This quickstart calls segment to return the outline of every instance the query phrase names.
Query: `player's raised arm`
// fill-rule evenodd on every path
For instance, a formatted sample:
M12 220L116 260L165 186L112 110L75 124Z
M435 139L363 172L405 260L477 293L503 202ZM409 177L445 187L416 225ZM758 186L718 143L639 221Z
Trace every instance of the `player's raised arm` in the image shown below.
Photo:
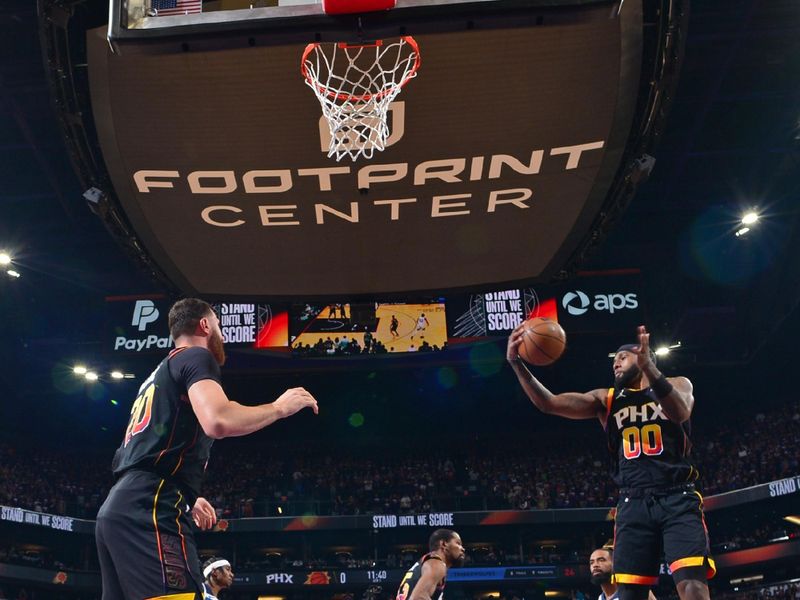
M432 600L434 594L440 582L445 578L447 571L446 565L440 560L428 560L421 565L420 579L414 587L411 594L407 600Z
M275 402L256 406L247 406L228 399L220 384L215 381L207 379L194 383L188 390L189 398L196 416L206 435L215 439L246 435L268 426L280 419L288 417L307 407L311 408L315 414L319 413L316 399L302 387L288 389Z
M605 401L607 390L599 389L584 393L572 392L554 394L543 385L530 371L524 364L519 355L519 347L521 343L525 325L523 323L514 329L509 338L507 348L507 359L516 374L521 386L534 405L541 411L547 414L553 414L573 419L605 418Z
M667 378L656 366L651 357L649 342L649 334L644 326L639 326L637 332L639 343L638 349L633 350L637 356L637 363L642 372L646 376L647 380L666 416L672 421L679 424L685 422L690 418L694 406L693 385L687 377L679 377Z

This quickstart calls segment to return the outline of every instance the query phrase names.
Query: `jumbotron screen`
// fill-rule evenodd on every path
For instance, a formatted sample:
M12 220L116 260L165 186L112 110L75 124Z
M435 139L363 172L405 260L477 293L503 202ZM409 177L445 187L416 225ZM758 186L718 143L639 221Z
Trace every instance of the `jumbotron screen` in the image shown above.
M408 352L430 352L443 350L447 342L447 325L444 299L436 301L416 303L386 303L380 302L313 304L309 303L293 305L290 311L290 345L294 355L323 357L327 356Z
M614 10L605 2L545 3L540 10L521 3L477 2L466 3L434 1L404 6L373 19L328 18L311 3L304 12L320 11L307 31L288 20L280 31L275 22L215 20L214 14L177 17L169 36L158 31L155 17L109 43L107 26L87 31L86 48L94 126L113 190L113 201L130 223L139 245L172 283L185 294L291 302L307 297L340 298L407 294L432 296L455 290L546 282L562 270L578 248L590 241L593 224L628 166L623 161L638 107L649 106L639 99L643 36L642 1L627 0ZM370 159L337 162L326 155L330 129L299 69L307 42L386 36L389 19L417 40L422 62L419 73L387 109L391 133L384 150Z

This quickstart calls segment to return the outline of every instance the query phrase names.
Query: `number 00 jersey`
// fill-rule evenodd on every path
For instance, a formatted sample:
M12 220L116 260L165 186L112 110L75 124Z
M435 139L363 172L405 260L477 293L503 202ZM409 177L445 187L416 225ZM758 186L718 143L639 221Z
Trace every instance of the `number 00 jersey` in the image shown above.
M612 463L611 467L613 479L620 488L666 488L696 480L698 473L689 460L691 447L689 421L679 425L668 419L650 388L639 390L627 388L617 391L612 388L608 390L606 430Z
M442 560L438 557L429 553L425 555L406 572L400 585L396 596L396 600L407 600L411 595L421 576L422 566L427 560ZM442 600L446 577L438 583L434 592L431 596L431 600Z
M205 434L196 417L189 400L187 390L194 382L210 379L220 382L219 366L209 351L201 347L176 348L162 361L140 387L132 407L130 418L122 444L116 451L112 465L113 473L118 476L130 469L139 469L154 472L165 478L173 479L185 491L191 506L198 495L213 440Z

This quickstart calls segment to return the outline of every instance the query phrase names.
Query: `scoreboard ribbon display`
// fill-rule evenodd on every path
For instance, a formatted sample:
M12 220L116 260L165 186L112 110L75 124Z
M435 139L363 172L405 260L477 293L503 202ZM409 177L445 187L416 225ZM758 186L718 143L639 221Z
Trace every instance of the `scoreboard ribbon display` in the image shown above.
M247 573L235 576L235 584L237 588L242 587L260 588L266 586L285 587L328 586L332 587L343 586L383 584L390 586L399 584L407 570L402 569L334 570L333 569L283 572ZM452 568L447 571L448 582L485 582L550 580L575 577L579 574L574 566L530 565L514 567L492 567Z

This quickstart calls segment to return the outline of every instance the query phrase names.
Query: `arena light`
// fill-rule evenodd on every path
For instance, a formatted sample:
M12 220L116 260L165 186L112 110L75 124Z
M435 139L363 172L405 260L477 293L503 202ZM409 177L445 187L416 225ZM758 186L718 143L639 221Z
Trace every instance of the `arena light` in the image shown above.
M5 266L11 264L12 260L11 256L6 252L0 252L0 266Z
M124 379L134 379L135 377L135 375L130 373L126 373L123 375Z
M670 348L667 346L660 346L655 350L655 354L660 357L661 356L665 356L670 353Z
M746 226L751 225L755 223L759 220L759 216L755 211L751 211L742 216L741 223Z
M793 515L789 515L784 517L784 520L795 525L796 525L800 526L800 516Z
M86 367L82 365L75 365L73 368L73 373L77 375L85 375L87 372L87 367Z
M18 278L22 275L20 273L14 270L9 269L8 271L7 269L7 274L13 278Z
M752 583L762 581L765 577L761 574L756 574L756 575L738 578L730 580L730 584L734 585L748 583Z
M115 370L110 373L111 378L116 380L120 380L124 378L124 374L121 371Z
M84 375L85 379L88 381L96 381L100 378L99 377L97 373L91 371L87 371Z
M744 235L750 231L750 227L745 227L741 228L735 232L736 237L740 237Z

